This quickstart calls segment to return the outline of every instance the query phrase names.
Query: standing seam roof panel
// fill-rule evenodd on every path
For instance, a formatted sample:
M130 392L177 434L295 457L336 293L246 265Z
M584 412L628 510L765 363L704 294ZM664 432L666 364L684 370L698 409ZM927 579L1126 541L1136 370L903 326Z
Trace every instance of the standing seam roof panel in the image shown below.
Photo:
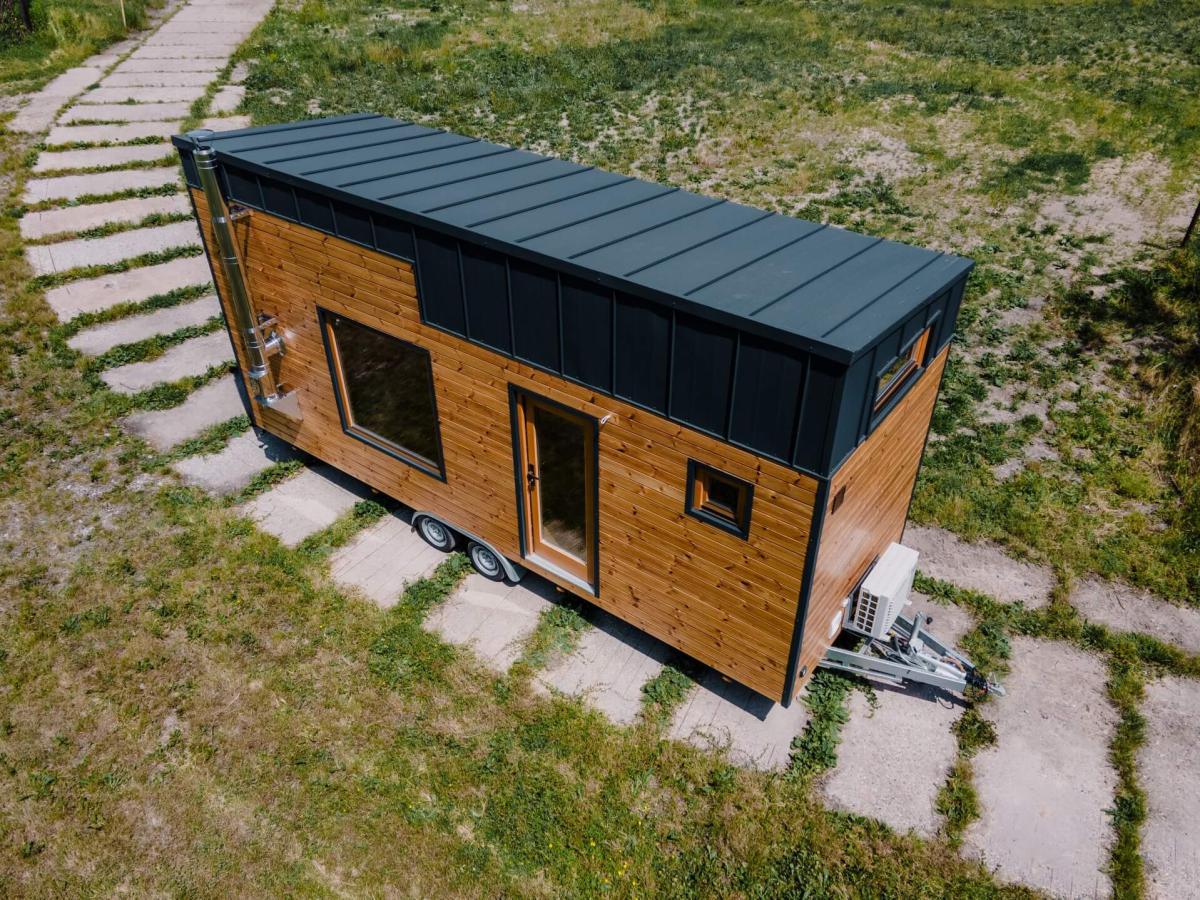
M557 266L657 302L667 302L725 322L735 322L847 363L923 303L963 278L973 265L969 260L864 236L459 135L368 113L207 135L200 140L216 149L220 163L240 166L350 204L359 203L461 238L475 235L482 243L548 266ZM186 154L197 146L190 136L176 136L175 142Z

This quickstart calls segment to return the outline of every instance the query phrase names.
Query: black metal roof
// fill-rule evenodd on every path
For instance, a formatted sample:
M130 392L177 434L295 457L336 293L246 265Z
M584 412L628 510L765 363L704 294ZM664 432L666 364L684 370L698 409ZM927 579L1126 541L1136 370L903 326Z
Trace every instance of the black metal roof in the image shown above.
M967 259L806 221L420 125L369 113L211 134L199 139L216 150L218 159L252 171L582 275L630 292L777 337L848 363L920 305L965 275L973 264ZM193 139L179 135L174 142L183 149L194 148Z

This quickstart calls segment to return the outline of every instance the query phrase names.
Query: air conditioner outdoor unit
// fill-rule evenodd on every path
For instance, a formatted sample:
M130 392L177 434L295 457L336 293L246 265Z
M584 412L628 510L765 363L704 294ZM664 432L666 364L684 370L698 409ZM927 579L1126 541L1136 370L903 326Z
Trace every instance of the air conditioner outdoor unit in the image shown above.
M919 553L898 543L892 543L871 568L846 610L844 625L846 629L874 638L883 638L888 632L905 605L909 604L908 595L914 579Z

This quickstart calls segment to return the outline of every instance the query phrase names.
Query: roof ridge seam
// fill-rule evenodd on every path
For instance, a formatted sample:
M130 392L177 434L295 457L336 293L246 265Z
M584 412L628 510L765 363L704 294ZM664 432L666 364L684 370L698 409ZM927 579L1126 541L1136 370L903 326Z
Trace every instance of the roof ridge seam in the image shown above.
M330 124L330 123L344 120L340 118L334 119L311 120L300 123L291 123L291 127L282 127L274 129L270 129L269 133L274 134L297 131ZM247 136L239 133L248 130L259 130L253 128L249 129L236 129L232 131L223 133L217 132L205 140L209 141L219 141ZM248 152L260 149L269 149L273 147L316 140L326 139L328 138L311 138L299 141L277 142L231 152ZM381 119L386 117L376 115L365 115L358 117L346 117L350 121L361 121L369 119Z
M320 140L331 140L339 136L331 136L327 136L316 138L303 138L299 140L278 140L269 144L260 144L256 146L245 146L241 149L227 151L236 154L252 154L261 150L273 150L279 146L294 146L298 144L311 144ZM361 131L355 131L354 134L373 134L379 131L387 131L391 128L396 128L414 126L417 122L403 122L397 125L388 125L378 128L365 128ZM364 121L357 118L355 121Z
M678 187L673 187L659 193L610 209L558 226L535 233L516 239L514 243L523 243L545 235L606 216L636 206L655 200L679 191Z
M819 224L817 227L781 245L747 261L699 285L684 292L682 296L687 296L706 288L725 278L785 249L807 238L828 228L828 224Z
M322 151L289 157L281 157L261 161L260 165L269 165L308 159L324 155L346 152L395 143L399 143L445 132L438 130L430 130L425 132L400 138L391 138L348 147ZM375 134L397 128L423 127L410 122L408 125L377 129L355 133L355 135Z
M573 194L529 206L524 208L488 218L468 223L465 228L473 228L542 208L582 196L611 188L636 180L630 176L625 177L618 177L617 181L604 184ZM593 166L584 171L597 171Z
M535 166L550 161L544 158L530 161L524 161L518 164L504 167L484 172L451 179L433 184L412 188L389 195L385 195L388 199L416 194L452 185L463 183L481 178L486 178ZM489 156L474 157L462 162L473 162L477 160L489 159L504 154L494 154ZM447 166L455 165L459 163L448 163Z
M717 198L712 202L693 210L686 212L662 222L597 245L570 255L566 258L573 260L601 249L606 248L626 240L643 235L649 232L675 223L691 216L728 202L722 198Z
M299 173L300 177L309 177L339 170L374 164L380 162L403 159L410 157L472 144L483 143L480 139L469 138L446 145L428 148L356 162L348 165L328 166ZM390 176L386 175L337 184L339 188L367 182ZM430 135L426 137L435 137L440 135ZM443 134L451 134L447 132Z
M775 214L768 211L755 210L763 214L748 221L667 255L657 260L624 273L622 277L627 278L705 245L719 239L751 226Z
M868 308L940 259L946 257L945 253L938 251L935 256L906 276L877 295L853 313L847 316L823 333L820 337L824 338L844 325L852 319L864 312Z
M474 202L529 187L535 186L591 170L591 166L526 183L447 203L424 209L420 212L427 214ZM551 158L543 158L529 165L507 169L502 171L513 171L549 162L559 161ZM403 192L399 194L389 195L379 199L389 199L410 192Z
M754 317L814 281L833 271L848 262L867 252L882 243L884 239L881 237L877 237L863 248L818 272L796 285L790 288L748 314L750 317Z

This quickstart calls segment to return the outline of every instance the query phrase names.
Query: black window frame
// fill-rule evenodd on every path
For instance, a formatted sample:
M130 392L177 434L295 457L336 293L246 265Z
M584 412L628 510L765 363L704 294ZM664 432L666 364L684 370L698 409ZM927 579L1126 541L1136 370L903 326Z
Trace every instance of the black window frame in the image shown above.
M333 391L343 433L389 456L441 481L446 482L445 459L431 355L429 349L362 322L353 316L317 306L318 319ZM433 414L434 435L438 460L431 460L353 422L349 407L349 398L343 395L344 377L339 368L340 355L333 344L332 320L336 316L351 322L356 326L379 334L422 355L428 365L431 409Z
M692 459L688 459L687 482L685 496L685 512L692 517L743 539L748 539L752 514L754 494L754 485L750 482L732 475L714 466ZM696 487L698 478L702 473L732 485L744 492L744 501L740 504L741 508L735 517L727 517L713 513L697 503Z

